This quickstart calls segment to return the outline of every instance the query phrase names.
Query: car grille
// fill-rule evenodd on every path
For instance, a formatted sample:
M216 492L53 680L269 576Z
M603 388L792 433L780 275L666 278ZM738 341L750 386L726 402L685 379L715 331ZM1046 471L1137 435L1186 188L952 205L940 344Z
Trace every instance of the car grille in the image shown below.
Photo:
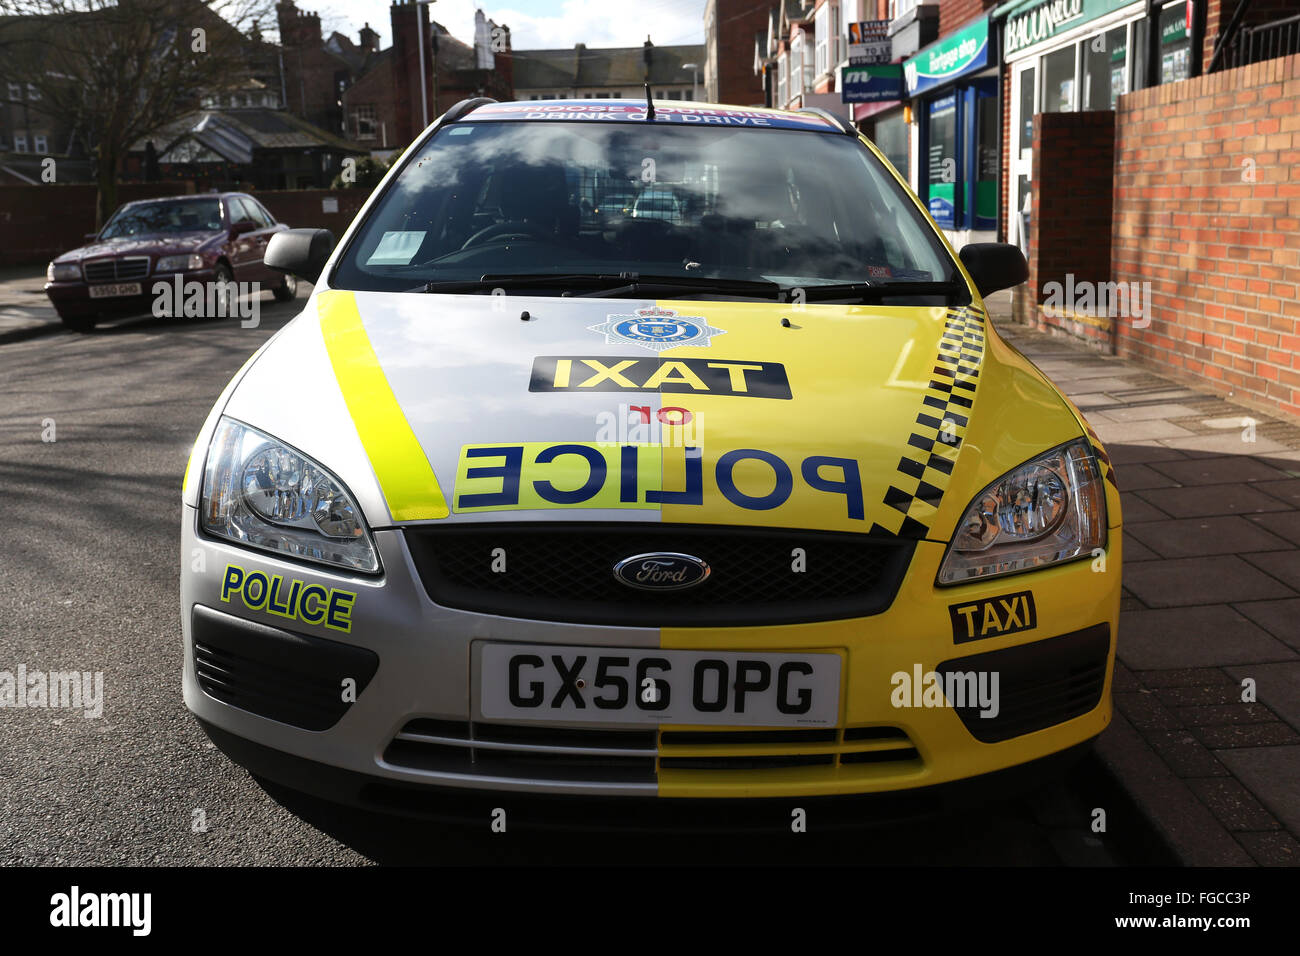
M544 725L519 725L420 718L409 721L388 745L383 760L391 765L418 771L527 780L552 780L575 784L594 783L655 784L662 771L766 771L779 768L807 768L859 777L915 772L924 765L910 738L899 728L887 726L848 728L772 730L574 729Z
M372 651L320 638L283 631L196 605L193 612L191 629L196 678L201 689L211 697L254 714L307 730L322 731L333 727L351 706L340 691L345 679L355 680L358 699L378 668L378 657Z
M1061 723L1087 713L1098 705L1104 688L1110 644L1109 625L1102 624L1057 637L996 651L950 660L939 665L935 670L942 678L953 672L998 674L998 710L994 717L982 717L979 705L956 706L956 710L968 731L980 742L995 743Z
M779 624L851 618L880 613L889 607L905 573L915 542L857 534L683 525L545 523L524 525L503 524L408 528L404 534L429 597L441 606L539 620L638 626L713 626ZM711 574L701 585L678 591L638 591L614 578L613 566L626 557L656 551L689 553L709 563ZM505 559L505 573L493 570L495 557Z
M133 280L143 278L148 275L150 261L147 256L101 259L83 264L83 273L87 282L95 283Z

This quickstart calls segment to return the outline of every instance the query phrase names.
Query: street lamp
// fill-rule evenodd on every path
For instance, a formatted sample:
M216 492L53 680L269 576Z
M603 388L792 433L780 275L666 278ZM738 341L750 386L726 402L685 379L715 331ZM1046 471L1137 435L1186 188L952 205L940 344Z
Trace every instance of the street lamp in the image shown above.
M693 100L698 100L698 64L693 62L681 64L681 70L691 70L693 78L692 97Z

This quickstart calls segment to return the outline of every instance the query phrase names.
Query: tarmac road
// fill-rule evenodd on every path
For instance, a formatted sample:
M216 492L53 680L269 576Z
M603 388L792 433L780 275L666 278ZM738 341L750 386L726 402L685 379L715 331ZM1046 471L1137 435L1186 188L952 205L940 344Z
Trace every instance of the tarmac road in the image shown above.
M179 865L554 862L794 862L1105 865L1165 861L1163 850L1089 757L1063 783L1014 800L913 823L821 834L814 814L804 835L781 824L770 834L723 836L677 833L590 835L512 829L495 835L488 826L452 826L365 814L264 788L212 747L182 704L178 590L180 483L192 440L220 390L252 351L299 310L303 302L276 304L266 294L258 328L242 329L237 321L119 319L83 336L63 331L0 346L0 672L67 670L103 672L103 715L92 719L70 710L0 708L0 865ZM1107 809L1108 833L1091 833L1092 809Z

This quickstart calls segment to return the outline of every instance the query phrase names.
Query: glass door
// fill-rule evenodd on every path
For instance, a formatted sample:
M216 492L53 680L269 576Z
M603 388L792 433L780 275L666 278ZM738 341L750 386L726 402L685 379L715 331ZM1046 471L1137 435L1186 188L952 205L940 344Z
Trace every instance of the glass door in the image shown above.
M1036 60L1032 59L1014 69L1012 80L1012 120L1007 220L1009 241L1018 245L1028 255L1029 213L1028 203L1031 193L1033 117L1038 110L1038 85L1036 81Z

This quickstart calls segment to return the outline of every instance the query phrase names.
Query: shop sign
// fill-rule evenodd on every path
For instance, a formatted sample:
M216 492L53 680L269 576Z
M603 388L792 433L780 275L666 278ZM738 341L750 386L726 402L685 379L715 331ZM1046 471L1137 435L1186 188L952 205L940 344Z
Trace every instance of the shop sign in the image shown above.
M990 62L988 19L983 18L955 32L908 59L903 64L907 94L913 95L954 80L964 75L984 69Z
M860 103L899 100L903 95L903 74L900 64L878 64L857 66L851 65L844 67L841 74L841 103Z

